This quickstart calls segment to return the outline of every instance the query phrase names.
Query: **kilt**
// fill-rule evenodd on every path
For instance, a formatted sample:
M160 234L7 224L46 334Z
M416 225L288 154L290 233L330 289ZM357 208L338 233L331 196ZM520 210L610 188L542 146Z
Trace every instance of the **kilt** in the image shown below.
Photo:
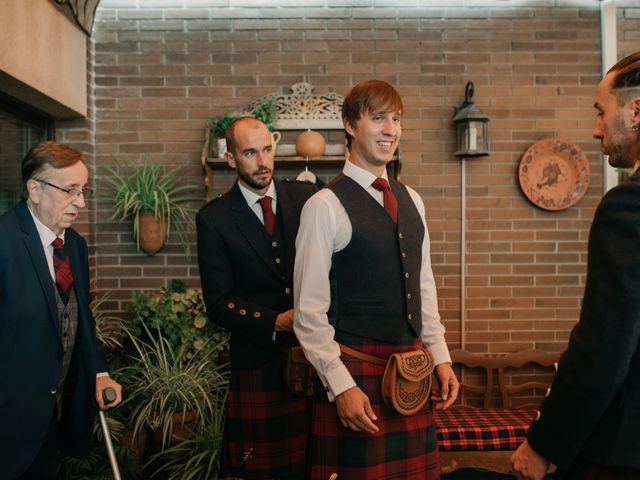
M311 398L292 395L283 382L283 359L255 369L232 369L227 402L227 413L221 469L222 477L238 477L248 480L275 479L305 479L306 460L311 413Z
M315 389L311 438L311 453L308 478L314 480L327 480L332 473L338 473L338 480L367 480L398 479L435 480L440 478L440 470L436 431L430 400L423 411L410 416L404 416L387 407L382 398L381 383L384 367L342 355L342 360L357 384L369 398L372 408L378 419L375 423L380 430L374 434L356 432L342 426L334 403L328 401L324 388L320 385ZM409 345L384 345L361 338L358 342L350 341L348 345L361 352L381 358L387 358L393 353L405 351L420 347L419 340L415 340Z

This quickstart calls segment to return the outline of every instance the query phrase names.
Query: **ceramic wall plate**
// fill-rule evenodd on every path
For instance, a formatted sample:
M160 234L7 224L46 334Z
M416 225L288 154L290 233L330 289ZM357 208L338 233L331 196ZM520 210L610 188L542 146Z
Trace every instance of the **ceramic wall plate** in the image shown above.
M566 209L576 204L588 189L590 178L590 168L587 157L579 147L561 139L548 138L539 141L532 145L524 154L519 164L519 183L526 197L535 205L545 210L556 211Z

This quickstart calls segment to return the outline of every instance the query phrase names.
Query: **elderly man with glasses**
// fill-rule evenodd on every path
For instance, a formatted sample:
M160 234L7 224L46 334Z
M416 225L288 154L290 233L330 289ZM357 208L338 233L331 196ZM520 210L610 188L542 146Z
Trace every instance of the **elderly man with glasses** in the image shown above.
M88 172L83 156L79 151L55 142L43 142L31 148L22 162L23 200L14 208L0 217L0 423L2 427L0 438L0 479L55 479L57 448L75 456L86 456L91 446L93 420L96 401L100 408L106 408L102 399L103 390L110 387L116 391L116 400L109 405L114 406L121 402L121 387L108 376L103 349L95 337L95 324L90 308L88 252L86 241L71 227L93 192L87 188Z

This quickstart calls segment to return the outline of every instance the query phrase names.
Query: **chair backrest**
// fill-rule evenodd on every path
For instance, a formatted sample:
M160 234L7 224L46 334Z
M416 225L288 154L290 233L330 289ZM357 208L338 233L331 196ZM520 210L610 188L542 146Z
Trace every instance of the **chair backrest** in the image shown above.
M538 392L545 394L553 378L548 372L536 372L541 368L548 370L554 366L554 374L560 354L531 349L512 353L489 354L485 353L474 353L462 350L454 350L450 352L454 366L457 366L461 374L461 393L468 392L481 398L482 408L493 408L495 403L494 398L496 394L495 382L497 377L497 391L499 407L506 408L515 408L514 398L525 391L531 391L533 395L533 400L525 403L521 402L516 406L525 408L530 407L536 408L539 404ZM516 371L529 364L533 365L533 372L520 375ZM452 408L475 408L471 405L466 405L459 402ZM480 377L472 375L472 370L480 370Z

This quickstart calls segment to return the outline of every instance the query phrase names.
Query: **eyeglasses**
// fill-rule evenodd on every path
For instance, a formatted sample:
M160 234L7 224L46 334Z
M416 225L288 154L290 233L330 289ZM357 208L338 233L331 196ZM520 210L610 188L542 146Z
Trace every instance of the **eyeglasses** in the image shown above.
M69 196L73 196L78 197L82 195L85 200L91 199L93 195L93 190L86 187L82 189L76 188L72 188L66 189L43 180L37 180L40 182L54 188L64 192Z

